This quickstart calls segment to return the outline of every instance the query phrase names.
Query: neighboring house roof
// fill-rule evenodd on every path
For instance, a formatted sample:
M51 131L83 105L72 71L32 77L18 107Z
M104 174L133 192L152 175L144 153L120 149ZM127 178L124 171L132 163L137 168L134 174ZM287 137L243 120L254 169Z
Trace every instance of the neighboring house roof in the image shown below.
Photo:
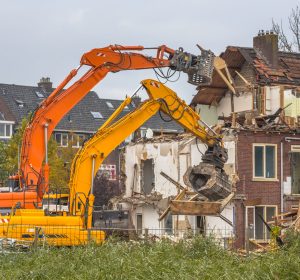
M69 112L66 115L57 126L55 130L58 131L74 131L86 133L94 133L107 119L122 102L122 100L106 99L100 99L95 91L91 91ZM43 99L49 96L50 92L45 91L42 87L5 84L0 84L0 112L4 111L6 116L18 123L31 112L35 111ZM158 113L141 127L150 128L154 130L177 131L182 131L183 129L173 121L171 122L165 122L161 120ZM127 109L123 111L120 117L135 109L134 104L129 104ZM101 118L95 118L93 114L97 117L103 117ZM166 116L165 119L169 119Z
M14 116L7 105L5 101L1 95L1 92L0 94L0 121L11 121L15 122L16 120ZM2 91L2 94L6 94Z
M294 53L277 51L277 62L275 66L268 62L266 58L262 53L262 52L255 48L232 46L228 46L225 51L219 56L224 59L233 78L236 76L235 70L239 72L246 63L252 67L255 80L250 82L260 85L281 85L300 86L300 53ZM198 86L198 92L193 99L191 103L195 106L197 103L210 105L214 102L218 103L228 90L227 86L218 74L213 70L212 83L209 85L202 85Z

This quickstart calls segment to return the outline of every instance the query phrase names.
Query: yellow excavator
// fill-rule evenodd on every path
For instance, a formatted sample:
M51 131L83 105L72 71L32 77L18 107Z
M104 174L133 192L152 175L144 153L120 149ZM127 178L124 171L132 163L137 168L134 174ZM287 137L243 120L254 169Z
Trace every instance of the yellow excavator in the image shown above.
M63 246L82 245L92 241L100 243L106 239L104 231L94 229L92 223L93 201L94 203L93 184L95 175L101 164L111 151L123 142L126 138L160 110L166 114L202 141L207 144L208 149L203 158L204 163L212 166L214 173L218 173L225 183L214 191L227 196L231 191L230 184L223 169L224 164L227 160L227 152L223 145L222 136L201 122L200 116L181 99L169 88L163 84L154 80L148 79L140 83L150 98L143 102L133 111L121 118L117 118L126 106L132 101L128 96L121 105L99 129L92 138L86 141L73 160L69 185L70 190L69 201L69 211L60 216L53 216L41 209L14 209L11 214L8 223L0 225L0 238L13 238L19 240L33 241L35 239L43 240L51 245ZM196 187L195 191L207 196L206 180L194 173L191 180ZM214 187L212 185L209 196L213 197ZM204 187L202 192L201 187Z

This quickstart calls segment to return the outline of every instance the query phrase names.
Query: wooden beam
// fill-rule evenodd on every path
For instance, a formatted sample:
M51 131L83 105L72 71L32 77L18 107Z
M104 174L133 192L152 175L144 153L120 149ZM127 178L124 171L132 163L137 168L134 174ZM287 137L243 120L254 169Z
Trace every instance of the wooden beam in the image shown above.
M231 193L231 194L221 201L221 205L222 211L226 206L233 198L235 194L236 193Z
M176 181L168 175L162 171L161 170L160 174L169 181L173 184L178 188L181 190L183 190L186 188L180 184L180 183Z
M169 208L170 206L170 211L175 215L193 215L200 216L205 215L203 216L212 215L219 215L221 211L221 203L219 202L211 202L191 201L186 201L172 200L170 203Z
M252 206L261 205L262 203L262 199L260 198L253 198L255 199L250 199L245 201L244 204L246 206Z
M159 222L160 221L166 217L166 216L169 212L171 208L170 209L170 205L169 205L159 218ZM181 191L175 198L176 201L181 199L185 196L186 192L186 189L185 189Z

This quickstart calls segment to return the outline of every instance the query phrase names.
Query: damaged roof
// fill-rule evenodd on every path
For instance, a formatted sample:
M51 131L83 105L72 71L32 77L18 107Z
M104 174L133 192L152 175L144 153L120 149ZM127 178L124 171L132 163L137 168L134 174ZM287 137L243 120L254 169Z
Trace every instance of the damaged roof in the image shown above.
M276 63L272 65L258 48L254 48L233 46L228 46L225 51L219 56L224 59L233 78L237 77L235 71L240 72L243 66L247 64L251 66L253 73L253 80L250 81L255 85L277 85L300 86L300 53L296 53L276 51ZM198 92L193 99L191 103L194 105L199 104L205 104L209 105L219 102L228 90L227 86L214 69L212 79L212 83L209 85L201 85L197 87Z

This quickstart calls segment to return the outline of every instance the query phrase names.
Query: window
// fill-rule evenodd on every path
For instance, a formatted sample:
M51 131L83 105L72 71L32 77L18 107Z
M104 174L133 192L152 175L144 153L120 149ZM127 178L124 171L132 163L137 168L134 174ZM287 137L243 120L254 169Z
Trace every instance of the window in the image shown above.
M0 122L0 138L3 139L7 139L11 138L13 130L12 132L12 130L13 122L1 121Z
M111 102L107 101L106 103L107 105L110 109L114 109L114 107Z
M291 170L291 193L294 194L300 194L300 145L292 145L291 148L290 158Z
M258 179L273 180L277 178L277 145L267 144L253 144L253 177L254 179Z
M91 114L92 114L94 119L102 119L103 117L101 113L99 112L91 112Z
M44 98L43 92L42 94L40 91L36 91L35 94L36 92L37 97L42 98Z
M68 134L66 133L55 133L55 139L58 144L58 146L65 147L69 146L68 145Z
M276 214L277 216L277 206L272 206L266 205L268 206L247 206L246 209L246 226L249 230L249 235L250 239L253 239L265 241L269 239L270 239L270 233L263 221L262 218L267 222L271 221Z
M68 146L68 134L67 133L63 133L62 136L61 146L66 147Z
M171 235L173 232L173 215L172 215L169 213L164 220L164 230L166 234Z
M155 182L154 165L153 159L147 159L141 161L141 180L142 192L145 194L150 194L153 189L154 189Z
M113 181L117 179L116 172L116 165L112 164L101 164L100 169L100 174L105 176L108 180L112 180Z
M16 100L18 99L15 100L17 104L20 108L23 108L24 106L24 102L21 100Z
M77 148L81 147L85 139L85 135L81 134L73 134L72 137L72 147Z
M136 227L137 233L138 235L142 234L143 222L143 218L142 214L136 214Z

